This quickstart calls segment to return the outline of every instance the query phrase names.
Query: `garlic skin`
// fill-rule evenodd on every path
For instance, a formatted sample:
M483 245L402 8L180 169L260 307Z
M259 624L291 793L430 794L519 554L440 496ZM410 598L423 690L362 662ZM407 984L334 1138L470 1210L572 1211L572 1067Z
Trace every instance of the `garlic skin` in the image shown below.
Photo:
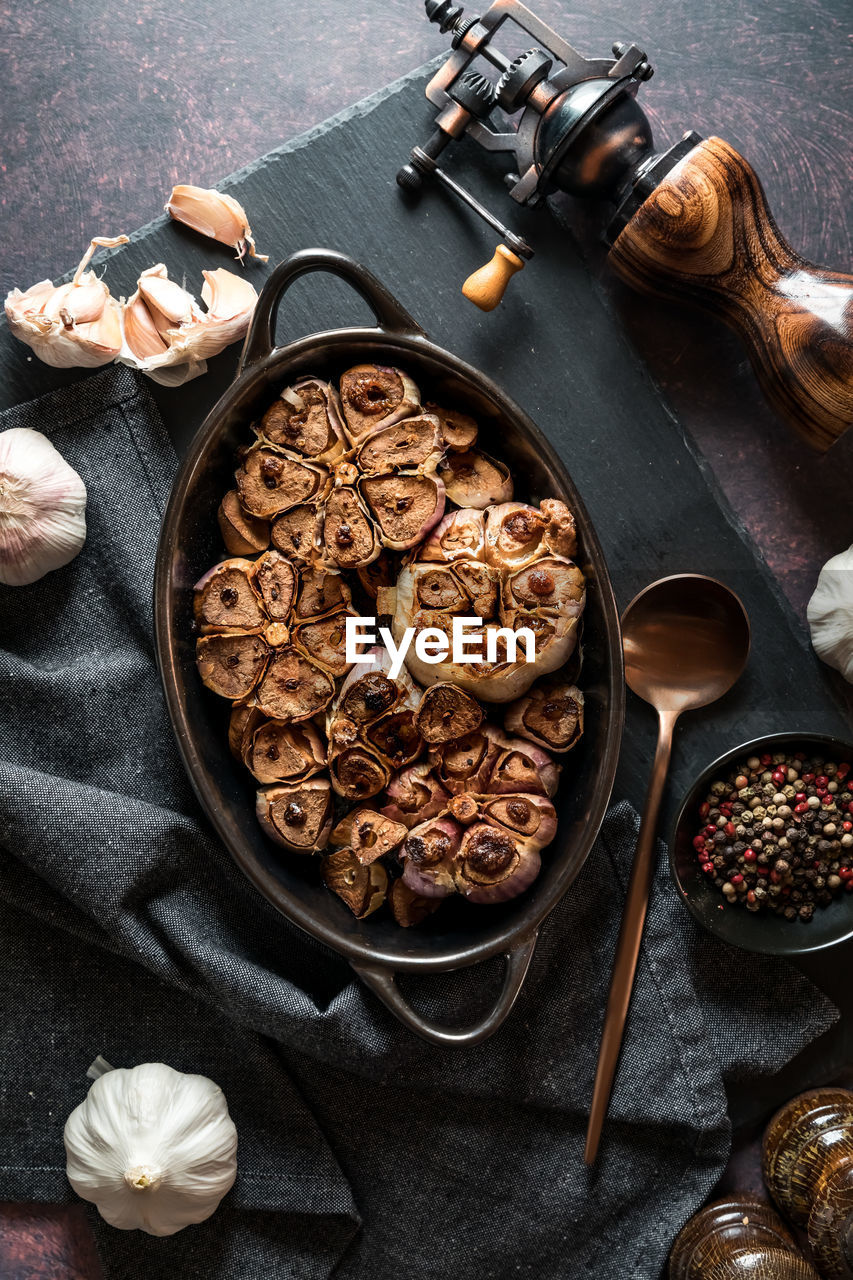
M97 237L92 240L77 269L71 282L56 287L51 280L43 280L24 291L12 289L5 299L5 313L13 335L30 347L43 362L53 367L99 367L115 359L122 346L121 305L111 297L108 287L93 271L86 269L97 247L114 247L128 242L127 236L109 238Z
M242 263L247 253L263 262L268 261L268 255L258 254L245 211L236 199L231 196L213 189L206 189L186 184L175 185L164 210L175 220L208 237L235 249L237 259Z
M84 482L43 434L29 428L12 428L0 434L0 582L14 586L27 585L71 561L84 545L86 534L86 488Z
M155 1236L167 1236L211 1216L236 1179L237 1133L221 1089L205 1076L181 1073L162 1063L147 1063L128 1069L109 1070L94 1082L85 1100L70 1114L64 1129L68 1179L79 1196L95 1204L101 1216L112 1226L125 1230L138 1229Z
M206 360L218 354L227 346L245 336L258 296L250 282L222 268L203 272L205 282L200 293L206 310L202 309L191 294L169 278L166 266L160 263L144 271L139 278L136 291L123 306L123 343L118 360L141 371L163 386L178 386L206 372Z
M807 615L813 647L819 658L840 672L847 681L853 683L853 545L846 550L832 557L821 569L816 587L807 607Z

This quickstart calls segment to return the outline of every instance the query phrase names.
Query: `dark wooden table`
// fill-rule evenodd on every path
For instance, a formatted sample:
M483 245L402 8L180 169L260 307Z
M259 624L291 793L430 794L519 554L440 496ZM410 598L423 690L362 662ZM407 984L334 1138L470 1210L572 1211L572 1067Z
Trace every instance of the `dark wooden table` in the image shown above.
M180 0L140 0L134 5L94 0L32 0L29 5L4 6L0 39L4 92L0 226L2 291L63 273L75 263L91 236L124 233L156 216L175 181L212 185L232 171L442 51L446 42L423 18L421 0L331 0L188 4ZM768 0L751 7L742 0L622 0L593 0L581 10L552 0L536 0L535 11L588 55L606 56L614 39L633 39L648 51L657 73L643 97L659 141L675 141L686 128L724 137L748 157L760 173L780 229L806 258L850 270L853 151L853 71L848 0ZM853 444L846 440L821 459L798 441L765 407L739 346L716 322L633 296L610 278L587 211L577 210L576 233L607 295L726 496L800 615L824 560L853 541L850 494ZM0 1212L0 1274L7 1280L96 1280L100 1274L81 1209L5 1205ZM841 1034L791 1067L774 1086L774 1098L835 1074L853 1054L853 1007ZM810 971L836 999L850 996L843 976L816 962ZM417 139L388 139L393 170ZM493 204L512 214L500 188ZM492 241L483 236L484 260Z

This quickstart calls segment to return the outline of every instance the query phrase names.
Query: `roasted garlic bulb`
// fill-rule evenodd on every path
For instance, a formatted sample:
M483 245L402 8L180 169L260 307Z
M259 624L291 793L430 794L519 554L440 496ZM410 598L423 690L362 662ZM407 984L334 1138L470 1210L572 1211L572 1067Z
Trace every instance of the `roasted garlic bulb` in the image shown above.
M424 685L445 681L485 702L507 702L522 695L537 677L560 668L575 647L579 620L585 604L585 584L582 572L570 558L576 550L574 520L562 502L547 499L537 508L519 503L506 503L482 512L473 508L449 514L401 572L394 587L379 593L378 608L391 614L394 640L399 645L407 629L435 631L446 637L449 652L446 660L429 664L418 655L416 646L410 646L405 657L411 673ZM482 626L467 626L464 637L465 651L477 661L453 661L454 618L480 618ZM509 646L516 631L535 647L535 660L525 660Z

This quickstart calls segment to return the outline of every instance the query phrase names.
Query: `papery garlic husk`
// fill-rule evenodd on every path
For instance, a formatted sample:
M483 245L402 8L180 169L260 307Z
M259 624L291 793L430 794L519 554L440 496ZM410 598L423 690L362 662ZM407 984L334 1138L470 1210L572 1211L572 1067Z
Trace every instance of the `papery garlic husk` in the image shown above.
M356 443L379 429L390 425L409 415L420 407L420 394L414 381L400 369L381 365L362 364L349 369L339 379L340 396L346 431L351 442Z
M412 765L396 773L386 788L388 802L381 810L382 814L410 829L419 823L434 817L446 810L451 797L449 792L441 784L431 763L426 762Z
M18 427L0 433L0 582L15 586L26 585L67 564L78 554L86 539L86 488L82 480L43 434L33 429Z
M846 550L832 557L821 569L816 587L807 607L807 617L811 633L812 644L819 658L840 672L848 682L853 683L853 545Z
M43 362L54 367L99 367L116 359L122 347L122 325L120 304L110 296L109 287L91 270L85 270L97 247L114 247L128 242L127 236L109 238L99 237L92 240L71 282L56 286L49 280L42 281L24 291L14 289L6 296L5 309L11 332L17 338L28 345Z
M398 855L403 868L403 878L408 887L420 895L430 898L442 898L456 891L454 860L460 847L464 828L450 818L437 818L422 822L411 829Z
M204 373L207 367L206 361L245 336L258 296L253 286L243 278L222 268L203 272L205 282L200 294L207 310L201 309L191 294L169 278L165 264L157 264L141 273L136 291L124 305L124 340L119 358L121 362L140 370L162 385L178 386Z
M555 679L536 682L526 694L507 708L504 721L505 728L552 752L565 753L576 745L582 735L584 726L584 696L580 689L565 680Z
M434 536L402 568L395 587L380 592L379 608L392 613L392 632L398 645L408 629L437 631L447 637L450 651L454 617L482 619L482 626L466 625L466 651L478 660L454 664L451 654L442 662L426 663L411 644L404 659L414 678L426 686L445 681L485 702L506 702L523 695L536 678L560 668L573 651L585 602L585 585L582 571L562 553L575 546L574 521L566 505L555 500L545 500L540 508L518 503L503 504L484 513L474 509L454 513L440 524ZM526 645L519 639L515 658L511 660L506 632L517 632L524 628L531 632L535 659L526 662Z
M247 253L261 261L268 261L268 255L258 254L245 211L235 198L225 193L188 184L175 185L164 210L174 219L207 237L234 248L238 259L242 262Z
M343 848L323 858L322 874L325 885L340 897L358 919L364 919L378 909L385 900L388 883L387 871L378 861L367 865L360 861L352 849Z
M332 796L328 779L315 777L296 785L282 784L259 789L256 799L256 815L265 834L276 843L294 853L310 854L321 851L326 847L333 820Z
M470 901L483 904L505 901L515 897L528 888L538 875L541 865L539 850L534 841L513 837L508 831L489 822L477 822L466 829L454 861L454 881L456 889Z
M210 1217L235 1181L237 1170L237 1133L221 1089L207 1077L179 1072L162 1063L145 1063L129 1069L107 1069L93 1083L85 1100L70 1114L64 1129L68 1179L79 1196L94 1204L106 1222L121 1230L137 1229L162 1238Z
M369 865L379 858L391 853L406 839L408 831L405 826L368 807L358 807L345 816L333 829L330 836L330 845L337 847L350 847L362 865Z

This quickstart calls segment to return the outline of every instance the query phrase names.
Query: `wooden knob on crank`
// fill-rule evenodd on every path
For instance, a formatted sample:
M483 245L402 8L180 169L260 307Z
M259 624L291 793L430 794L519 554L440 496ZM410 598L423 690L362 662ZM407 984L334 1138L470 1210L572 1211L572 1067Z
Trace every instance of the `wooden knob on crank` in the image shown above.
M507 286L512 276L524 267L524 261L504 244L499 244L492 259L466 279L462 288L463 295L483 311L490 311L496 308L502 300Z

